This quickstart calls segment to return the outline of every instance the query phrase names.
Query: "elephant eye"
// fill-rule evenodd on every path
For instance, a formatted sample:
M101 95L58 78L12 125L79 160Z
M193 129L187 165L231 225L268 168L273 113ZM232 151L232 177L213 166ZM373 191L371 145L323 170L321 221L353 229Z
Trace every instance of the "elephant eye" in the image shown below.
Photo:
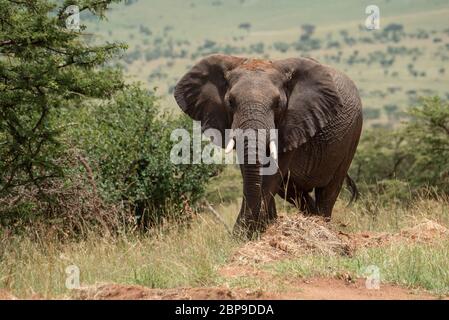
M281 107L281 101L280 96L276 96L274 99L273 104L274 108L277 109Z
M228 103L229 107L234 110L236 107L236 103L235 98L231 96L230 98L229 96Z
M281 93L282 94L278 97L278 101L277 104L279 109L283 109L286 108L287 104L287 96L285 94Z

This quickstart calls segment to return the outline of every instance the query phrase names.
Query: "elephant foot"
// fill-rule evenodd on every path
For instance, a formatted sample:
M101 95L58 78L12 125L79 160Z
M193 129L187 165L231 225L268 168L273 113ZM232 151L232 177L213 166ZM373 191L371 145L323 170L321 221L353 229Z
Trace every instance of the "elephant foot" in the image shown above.
M304 214L308 216L317 215L319 214L315 200L312 197L308 192L303 192L301 196L300 205L300 209Z
M244 241L249 241L254 240L259 238L262 232L263 233L266 229L266 224L257 223L253 222L246 221L244 222L236 222L233 229L233 235L236 239Z
M253 240L259 238L260 236L267 228L273 220L268 215L264 215L264 219L260 218L256 220L252 218L243 219L239 216L234 226L233 231L233 236L238 239L243 240Z
M243 242L252 240L256 238L258 238L257 237L256 233L246 226L240 225L236 223L234 226L232 234L233 238L239 241L243 241Z
M277 217L275 202L273 198L269 199L271 200L263 201L259 208L254 209L254 211L247 207L247 205L244 201L236 222L234 226L233 233L234 237L245 240L252 240L258 238Z

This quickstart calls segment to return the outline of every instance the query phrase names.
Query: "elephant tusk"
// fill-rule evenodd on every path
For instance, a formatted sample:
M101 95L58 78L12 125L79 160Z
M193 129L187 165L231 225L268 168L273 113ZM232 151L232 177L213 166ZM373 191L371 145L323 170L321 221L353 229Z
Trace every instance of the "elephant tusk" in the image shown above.
M270 154L271 154L274 160L277 160L278 153L277 151L277 147L275 141L271 141L269 145L270 150Z
M226 155L227 154L231 152L232 152L232 149L233 151L235 145L235 141L233 137L229 142L225 150Z

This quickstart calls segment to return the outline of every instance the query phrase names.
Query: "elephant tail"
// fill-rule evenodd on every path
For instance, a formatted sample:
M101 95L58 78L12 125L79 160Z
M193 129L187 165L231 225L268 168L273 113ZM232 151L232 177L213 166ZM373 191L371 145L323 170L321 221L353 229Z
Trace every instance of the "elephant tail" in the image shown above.
M360 195L357 187L356 184L351 177L347 174L346 177L346 183L351 193L351 198L348 204L349 205L353 202L358 200Z

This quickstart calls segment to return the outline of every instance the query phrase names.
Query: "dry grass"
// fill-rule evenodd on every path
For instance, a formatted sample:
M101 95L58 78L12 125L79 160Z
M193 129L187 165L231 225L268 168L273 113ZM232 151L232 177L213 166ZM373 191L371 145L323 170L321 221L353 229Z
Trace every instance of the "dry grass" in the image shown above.
M331 225L325 225L318 219L306 219L290 214L283 218L258 241L243 246L232 239L224 226L213 215L206 213L195 217L193 223L187 227L178 226L144 235L139 233L125 232L114 235L106 235L96 232L87 233L83 240L58 242L50 234L46 237L2 235L0 239L0 288L22 298L28 298L34 295L45 298L70 297L72 293L65 288L66 267L73 265L79 266L81 285L89 286L104 283L135 284L155 288L195 287L219 285L224 282L218 271L221 267L249 248L246 253L257 269L268 271L281 277L337 276L348 273L355 277L362 276L367 266L376 265L381 268L382 281L397 283L412 287L423 288L441 294L449 294L449 244L445 237L449 219L448 204L440 200L426 200L420 199L407 208L379 206L375 216L366 213L361 205L346 209L344 202L339 201ZM394 241L387 241L382 245L368 246L362 245L350 256L344 254L347 242L353 242L366 233L373 235L388 233L401 235ZM229 226L234 221L239 206L236 202L215 207ZM439 232L444 236L438 241L415 241L412 235L428 229ZM426 228L430 225L425 223L417 229L412 227L429 218L434 228ZM234 282L246 286L249 280L242 275L241 279L236 278ZM345 234L356 235L356 239L345 239ZM272 287L282 287L282 283L273 282ZM270 259L263 259L265 254Z
M351 207L347 208L343 202L338 202L333 214L332 221L335 225L339 226L342 231L352 232L369 231L392 232L413 226L425 219L429 219L445 226L449 226L449 200L442 198L435 198L417 197L409 205L403 205L392 200L387 202L379 199L371 195L367 195Z
M2 239L2 245L0 253L0 288L4 288L20 297L30 297L35 294L47 298L65 296L70 293L65 287L66 274L65 270L68 266L75 265L80 269L80 280L82 285L91 285L108 282L127 284L137 284L157 288L164 288L188 285L199 286L213 283L217 277L217 266L224 263L236 244L227 233L222 226L215 223L212 217L206 215L197 219L189 228L175 227L171 230L166 230L146 235L131 233L126 233L113 236L89 233L84 240L72 242L60 243L50 239L32 240L26 236L15 236Z

